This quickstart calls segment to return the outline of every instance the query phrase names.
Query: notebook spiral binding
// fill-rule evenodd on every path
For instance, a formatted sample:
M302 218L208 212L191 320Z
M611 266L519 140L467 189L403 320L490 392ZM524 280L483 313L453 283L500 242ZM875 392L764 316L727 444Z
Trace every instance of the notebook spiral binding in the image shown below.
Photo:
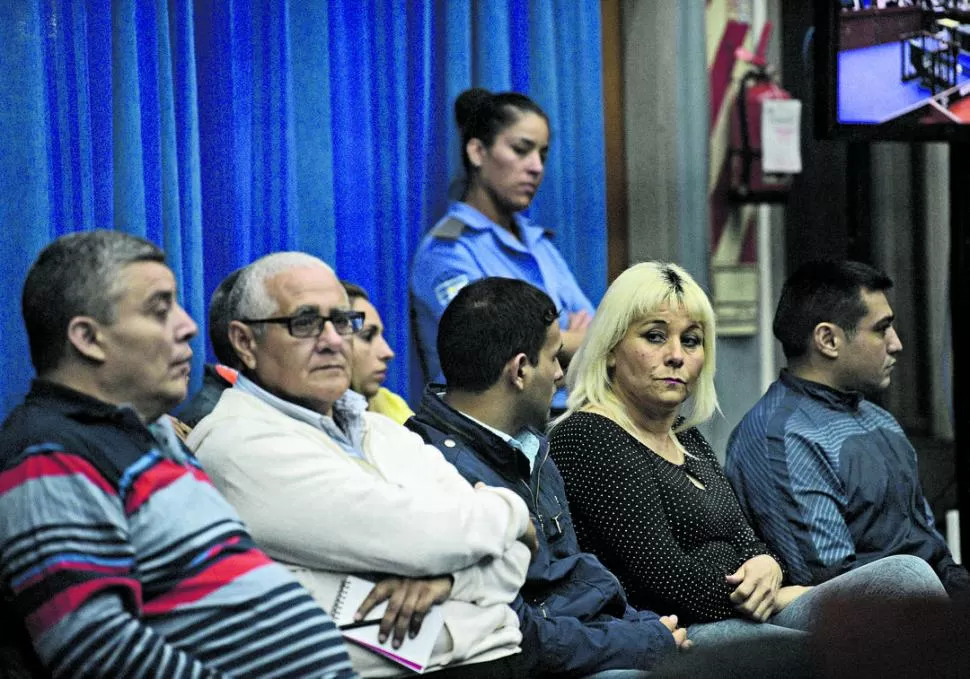
M341 584L332 607L331 616L335 621L339 621L343 619L343 610L349 590L351 586L349 579L345 578Z

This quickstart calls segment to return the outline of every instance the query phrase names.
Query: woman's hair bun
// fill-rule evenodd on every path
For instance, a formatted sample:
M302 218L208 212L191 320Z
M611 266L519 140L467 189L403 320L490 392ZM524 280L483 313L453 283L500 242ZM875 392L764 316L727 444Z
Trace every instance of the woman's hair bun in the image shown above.
M483 88L474 87L464 91L457 97L454 106L455 118L459 129L464 130L469 122L481 105L493 96L491 92Z

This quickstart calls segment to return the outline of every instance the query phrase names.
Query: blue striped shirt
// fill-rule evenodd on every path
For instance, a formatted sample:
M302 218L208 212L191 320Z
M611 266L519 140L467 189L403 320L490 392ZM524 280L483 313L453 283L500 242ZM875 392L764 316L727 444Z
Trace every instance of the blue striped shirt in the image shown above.
M783 372L732 433L728 443L725 471L751 524L772 549L785 560L794 584L816 584L853 568L892 554L912 554L924 558L942 577L968 582L965 570L953 562L920 488L915 451L894 416L856 393L842 392Z

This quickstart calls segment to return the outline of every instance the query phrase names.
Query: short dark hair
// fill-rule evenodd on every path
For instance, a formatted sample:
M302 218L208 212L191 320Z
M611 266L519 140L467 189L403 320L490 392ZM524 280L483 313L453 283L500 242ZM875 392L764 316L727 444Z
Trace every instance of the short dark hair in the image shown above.
M784 284L773 322L773 334L780 341L787 359L796 359L807 353L812 334L819 323L829 322L838 326L850 337L856 332L858 322L869 312L862 298L862 291L887 291L893 286L892 280L884 273L865 263L846 260L813 260L801 266Z
M214 351L217 361L222 364L237 369L241 367L237 356L228 336L231 317L230 295L237 280L245 267L241 267L232 272L222 280L215 290L210 300L208 318L208 327L209 339Z
M358 285L346 280L341 279L340 282L344 289L348 297L348 302L352 305L355 299L362 299L369 302L369 297L365 289Z
M530 112L540 116L548 123L548 116L538 104L526 95L515 92L506 92L494 93L482 88L471 88L461 93L455 101L454 108L456 121L461 134L461 147L462 161L467 177L471 176L473 169L466 149L469 139L479 139L488 149L492 146L497 135L503 130L516 122L523 113Z
M38 375L43 375L58 367L66 352L67 332L71 319L80 316L89 316L102 323L113 323L116 305L123 293L118 280L124 266L143 261L165 262L165 253L155 245L143 239L120 231L106 230L92 230L65 235L55 240L44 249L30 268L24 284L22 298L22 313L28 337L32 363Z
M559 319L556 306L546 293L521 280L490 277L472 283L462 288L444 311L438 327L437 346L441 368L449 388L481 393L497 382L506 363L517 354L524 353L532 365L536 365L549 327Z

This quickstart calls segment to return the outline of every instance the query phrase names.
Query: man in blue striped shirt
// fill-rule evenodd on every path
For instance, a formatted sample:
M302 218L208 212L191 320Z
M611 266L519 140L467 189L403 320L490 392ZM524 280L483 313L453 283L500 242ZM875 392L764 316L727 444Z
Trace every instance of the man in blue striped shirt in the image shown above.
M894 315L886 296L893 283L885 274L865 264L848 261L814 261L803 266L785 282L772 328L786 355L788 366L732 433L728 446L725 470L752 525L773 550L786 561L793 584L818 584L843 572L892 554L911 554L924 558L934 569L950 594L970 588L968 572L953 560L920 488L915 451L894 416L865 398L888 387L901 343L893 325Z

